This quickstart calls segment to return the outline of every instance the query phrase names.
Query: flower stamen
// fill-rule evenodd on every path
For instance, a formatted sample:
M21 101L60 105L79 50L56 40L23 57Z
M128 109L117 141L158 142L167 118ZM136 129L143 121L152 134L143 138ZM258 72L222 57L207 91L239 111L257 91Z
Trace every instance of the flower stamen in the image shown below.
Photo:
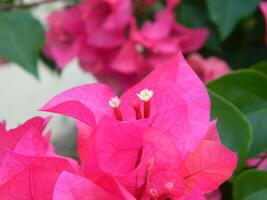
M113 108L114 115L117 120L121 121L123 120L121 112L119 108L120 103L120 99L116 96L116 97L111 98L108 103L110 104L108 105L112 108Z
M141 114L140 104L138 102L134 102L133 105L133 109L135 110L136 120L142 119L142 112Z
M152 97L153 97L154 92L153 91L146 88L146 89L143 90L138 93L137 92L137 96L138 96L140 100L144 101L144 118L148 118L150 116L151 108L150 102Z

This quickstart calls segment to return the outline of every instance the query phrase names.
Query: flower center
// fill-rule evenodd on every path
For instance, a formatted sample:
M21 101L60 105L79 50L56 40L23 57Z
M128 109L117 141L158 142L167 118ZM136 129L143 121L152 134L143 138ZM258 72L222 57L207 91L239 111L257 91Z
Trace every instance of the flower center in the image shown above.
M116 97L111 98L108 103L109 103L109 106L113 108L114 115L117 120L121 121L123 120L121 112L119 108L120 103L120 99L116 96Z
M143 117L142 115L140 103L136 101L135 100L132 104L133 109L135 113L136 120L138 120L144 118L148 118L150 117L151 109L151 98L152 98L154 93L153 91L146 88L138 93L137 92L137 96L142 102L143 100L144 104ZM109 105L113 110L114 115L117 120L122 121L123 119L123 117L119 107L121 102L119 98L120 97L115 96L109 100Z

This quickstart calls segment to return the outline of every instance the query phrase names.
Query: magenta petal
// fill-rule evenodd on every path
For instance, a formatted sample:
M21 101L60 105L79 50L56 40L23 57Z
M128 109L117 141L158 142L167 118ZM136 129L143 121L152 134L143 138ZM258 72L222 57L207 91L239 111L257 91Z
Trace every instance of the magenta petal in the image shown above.
M33 128L30 128L20 140L16 145L14 152L26 155L35 156L41 156L45 154L47 152L52 152L51 148L52 149L53 149L49 142L50 137L43 137L42 134L43 132L40 131Z
M231 70L231 69L226 62L219 58L213 56L206 59L205 59L199 54L193 53L188 56L187 60L189 64L197 74L202 81L206 83L227 73Z
M186 161L184 171L184 175L185 183L187 188L201 187L203 192L209 192L214 190L218 188L218 186L231 177L233 172L236 167L237 163L237 158L236 154L231 151L218 142L207 140L203 140L196 150L190 154Z
M47 124L49 120L50 119L46 119L39 117L34 117L16 128L12 129L8 131L2 130L4 131L0 131L0 147L1 145L0 154L0 164L7 150L13 150L19 153L33 155L43 155L51 147L48 142L48 139L42 136L43 131Z
M197 146L206 133L209 122L210 108L210 103L207 91L204 85L194 73L189 65L185 61L181 53L175 59L171 59L168 63L159 66L150 74L146 78L130 89L121 97L121 107L123 111L123 114L126 119L133 119L133 112L131 106L133 101L138 101L136 94L146 88L153 90L154 94L151 100L151 118L158 118L157 122L155 126L160 129L162 124L164 131L168 130L172 136L176 136L173 138L180 138L179 141L173 141L177 144L177 148L181 150L183 157ZM171 111L175 107L178 113ZM183 148L178 146L183 142ZM187 120L179 121L178 120L183 118ZM141 106L144 102L139 101Z
M161 10L156 13L155 22L151 22L149 21L145 22L141 30L141 34L147 39L152 40L158 40L163 39L169 36L172 26L174 22L174 16L172 12L170 10L166 9L165 10Z
M185 199L186 200L206 200L206 199L203 194L201 190L198 188L196 188L191 192L189 194Z
M175 8L175 6L176 6L182 1L180 0L167 0L167 7L171 9Z
M78 154L81 161L82 162L83 162L87 159L88 155L88 151L90 142L90 137L92 133L93 129L94 128L82 122L78 121L77 121L76 125L77 125L78 132L77 147Z
M136 48L136 44L132 41L126 41L111 64L111 67L115 70L119 72L127 74L132 73L139 72L137 71L141 70L143 59L142 55L138 52Z
M108 16L103 25L104 28L114 30L123 28L129 24L131 16L132 16L132 1L130 0L115 0L117 1L111 0L107 0L107 2L109 2L113 8L113 10L114 10L112 14Z
M99 28L99 29L87 38L87 44L94 47L101 48L110 48L117 47L123 43L125 39L122 31L110 31Z
M148 185L148 189L155 188L161 194L165 192L165 183L171 183L175 186L172 192L172 195L179 197L183 191L182 167L182 162L180 153L177 149L174 143L167 136L156 129L151 128L145 131L143 136L144 138L144 145L142 162L145 158L147 163L153 161L151 164L151 175L150 180Z
M26 122L19 126L15 128L8 131L12 136L13 134L15 138L16 137L17 140L20 140L25 134L26 133L30 130L38 132L40 135L43 132L49 120L49 118L34 117L26 121Z
M104 117L99 123L96 130L94 137L94 141L96 157L100 167L103 171L109 173L113 175L122 175L129 174L135 168L142 145L142 129L139 127L131 123L122 123L118 121L108 117Z
M3 195L7 199L12 199L16 197L27 199L38 199L36 200L51 199L52 197L52 192L57 178L61 171L66 170L72 172L76 172L72 167L67 160L59 158L51 158L39 157L25 156L21 155L11 152L7 152L4 160L0 168L0 189L1 199Z
M102 84L95 83L97 84L89 84L81 86L76 87L68 90L58 95L51 100L45 105L40 110L51 112L67 115L75 118L81 121L90 125L95 125L95 120L98 121L104 115L112 115L112 110L108 104L109 99L115 96L113 92L109 87Z
M219 143L221 143L220 140L216 125L217 121L218 120L214 120L210 122L207 133L206 134L204 139L207 140L215 141Z
M84 178L80 176L76 175L66 172L62 172L62 173L59 177L56 183L53 195L53 200L81 200L79 199L88 200L97 200L95 199L104 200L108 200L115 199L113 200L118 200L120 199L108 193L100 187L88 179Z
M179 44L182 51L182 52L186 53L195 51L201 48L204 44L208 37L209 32L208 29L204 28L201 28L189 29L179 24L176 24L175 27L176 34L181 35L182 35L180 39L180 44Z

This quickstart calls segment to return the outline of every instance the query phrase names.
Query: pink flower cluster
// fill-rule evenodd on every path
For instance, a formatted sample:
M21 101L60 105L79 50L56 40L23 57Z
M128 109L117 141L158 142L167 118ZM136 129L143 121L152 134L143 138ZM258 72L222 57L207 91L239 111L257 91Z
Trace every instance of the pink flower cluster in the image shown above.
M42 200L46 199L61 200L96 200L193 200L216 199L221 196L217 190L220 184L230 178L237 164L237 156L221 143L216 128L216 121L210 121L210 104L209 97L204 85L193 72L180 53L179 56L158 67L142 81L127 91L119 98L108 86L98 83L79 86L61 93L48 102L41 110L63 114L77 119L78 133L78 152L80 159L80 166L73 160L56 155L48 142L50 134L42 135L48 120L38 117L32 119L15 129L6 132L3 122L0 126L0 191L1 199L31 199Z
M80 64L83 69L92 73L102 82L108 83L116 88L121 87L120 91L124 90L141 79L157 64L169 59L176 55L179 50L185 53L196 51L201 48L206 40L208 35L208 30L203 28L189 29L176 22L173 9L179 4L180 0L167 0L165 8L158 10L154 9L156 0L85 0L79 4L68 9L52 13L47 20L50 27L47 33L47 38L44 50L46 54L56 62L59 68L63 68L68 62L74 58L78 58ZM153 20L147 19L146 15L152 13L154 16ZM142 18L141 22L139 18Z

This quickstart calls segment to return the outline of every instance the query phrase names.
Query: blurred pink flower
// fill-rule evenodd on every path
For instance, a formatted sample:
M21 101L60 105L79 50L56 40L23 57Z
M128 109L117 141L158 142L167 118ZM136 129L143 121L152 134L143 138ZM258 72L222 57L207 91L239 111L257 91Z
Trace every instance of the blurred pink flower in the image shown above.
M1 59L0 60L0 65L3 64L7 63L6 62L5 60Z
M57 12L51 15L48 21L50 28L47 34L47 39L45 51L48 56L56 61L61 68L69 62L72 58L77 57L82 68L86 71L93 73L99 81L110 84L114 89L120 93L124 91L137 82L153 69L157 65L170 59L180 51L187 52L191 52L200 49L203 45L208 35L207 29L200 28L196 29L188 29L176 22L173 8L181 1L173 0L167 1L167 7L155 13L155 22L145 21L141 25L141 29L135 25L136 16L133 15L140 12L136 12L137 7L132 4L137 3L130 0L87 0L64 11ZM59 17L56 15L62 15L65 17ZM57 21L61 21L61 23L54 23ZM64 40L61 38L69 38Z
M194 51L202 47L208 36L208 29L196 29L190 30L179 24L175 20L175 16L173 12L168 9L164 9L157 12L155 16L155 22L145 21L139 32L133 23L133 28L132 35L133 39L153 53L174 54L181 50L182 52L186 53Z
M49 134L42 136L44 130L49 119L44 119L40 117L35 117L14 129L6 131L4 122L0 124L0 188L1 199L15 199L19 198L26 199L37 199L35 200L51 199L54 186L59 174L64 170L75 173L78 173L76 162L68 158L64 158L53 153L53 149L49 142Z
M259 7L260 5L260 9L264 17L265 23L265 35L264 39L266 44L267 44L267 2L263 2L265 1L261 2L260 1Z
M78 197L82 194L95 194L104 199L149 199L153 198L158 199L171 197L185 199L204 199L203 194L217 189L219 185L230 177L236 166L237 159L235 154L229 150L220 143L216 128L216 122L209 122L210 104L207 92L204 86L184 60L180 53L176 58L158 67L142 81L124 93L119 99L108 86L100 84L93 84L76 87L60 94L47 103L41 110L69 115L79 120L78 149L84 175L88 179L67 173L62 174L56 185L54 195L55 199L65 198L70 199L71 194ZM70 181L71 177L77 178L77 183L72 186ZM83 190L78 186L82 184L86 186ZM67 183L71 185L66 187Z
M80 12L79 7L73 7L66 10L53 12L48 18L47 21L50 27L46 35L46 41L44 49L45 54L54 60L59 68L63 68L67 63L77 56L80 49L81 44L85 38L84 31L84 27L81 20Z
M252 167L257 168L261 170L265 170L267 167L267 153L262 153L260 156L253 158L247 160L246 163L248 167Z
M199 77L204 83L206 83L223 75L229 72L230 72L231 69L226 62L219 58L215 57L210 57L206 59L205 59L199 54L195 54L195 53L188 56L187 61L188 63Z
M131 0L88 0L83 2L79 5L82 18L84 22L84 26L86 33L86 44L91 47L104 48L110 48L117 47L123 43L125 39L124 36L125 28L129 23L132 16L132 5Z

